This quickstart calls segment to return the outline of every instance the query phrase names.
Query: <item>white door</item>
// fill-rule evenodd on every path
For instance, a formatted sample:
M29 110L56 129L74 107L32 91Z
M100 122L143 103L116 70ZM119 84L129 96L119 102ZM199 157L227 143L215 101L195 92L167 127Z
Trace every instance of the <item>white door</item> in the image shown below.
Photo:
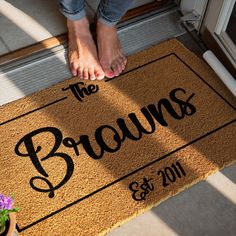
M236 69L236 0L209 0L208 7L204 21L204 25L209 31L215 39L219 45L225 53Z

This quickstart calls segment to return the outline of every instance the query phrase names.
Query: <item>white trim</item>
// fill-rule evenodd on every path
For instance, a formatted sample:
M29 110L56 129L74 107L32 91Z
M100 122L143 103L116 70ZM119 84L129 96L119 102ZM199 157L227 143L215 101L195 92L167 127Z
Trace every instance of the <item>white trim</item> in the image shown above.
M212 51L208 50L203 55L203 57L206 61L219 77L226 86L232 93L236 98L236 81L233 77L219 60L214 54Z
M223 5L221 9L219 17L214 31L215 31L215 33L219 35L224 31L226 30L230 17L231 14L233 10L234 5L236 1L236 0L224 0Z
M201 31L201 33L204 33L204 28L208 28L207 29L211 34L214 38L224 53L228 58L236 70L236 55L235 46L230 38L227 34L227 33L221 30L226 30L230 15L230 14L227 13L232 13L233 7L236 0L209 0L208 8L206 14Z
M185 15L185 14L192 13L190 12L196 11L199 15L203 15L205 11L206 3L207 5L208 0L181 0L180 7L181 12Z
M228 53L230 52L230 49L227 47L226 46L224 42L224 38L220 37L218 36L220 35L214 34L213 35L214 39L215 39L222 50L228 58L236 70L236 64L235 57L233 57L232 53Z
M196 2L199 0L181 0L180 7L180 9L183 15L187 14L192 12L195 8Z
M226 32L226 29L228 25L230 17L232 13L236 0L224 0L220 12L215 28L214 33L214 37L218 39L220 47L226 51L226 55L228 55L228 57L235 67L236 65L236 46L233 42L229 36Z
M199 30L201 25L206 8L207 4L209 0L181 0L180 7L180 9L183 15L184 15L195 12L196 13L200 16L200 20L193 22L195 29Z
M225 32L223 32L219 35L218 36L218 37L220 40L222 44L226 49L234 62L235 64L236 62L236 46L227 33L228 32L223 31Z

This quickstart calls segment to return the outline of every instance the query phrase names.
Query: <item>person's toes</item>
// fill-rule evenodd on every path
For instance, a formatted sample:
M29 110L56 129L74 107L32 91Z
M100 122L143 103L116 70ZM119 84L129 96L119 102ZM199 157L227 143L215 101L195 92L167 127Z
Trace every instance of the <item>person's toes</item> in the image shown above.
M83 68L79 67L77 71L77 73L80 79L83 79Z
M119 74L119 64L116 60L115 62L113 62L111 66L114 73L114 76L118 76Z
M99 80L103 80L105 76L104 72L102 71L103 72L98 72L95 74L97 79Z
M73 76L77 76L78 75L77 70L78 70L78 66L77 62L72 62L70 65L71 72Z
M109 78L113 78L115 75L113 71L109 65L105 65L107 66L103 66L103 70L105 74L106 77Z
M99 80L103 80L105 76L104 72L101 70L97 70L95 73L96 79Z
M122 71L122 64L118 62L117 61L116 67L117 75L116 76L120 75Z
M88 70L87 68L84 68L83 73L83 79L88 80L89 79L89 75Z
M121 57L121 58L124 69L125 69L125 68L127 64L127 58L124 56Z
M119 65L119 73L120 73L125 69L125 65L121 57L118 61Z
M125 66L121 58L118 60L118 71L120 75L123 70L124 70Z
M93 67L92 69L91 67L88 71L90 81L91 80L95 80L96 78L94 71Z

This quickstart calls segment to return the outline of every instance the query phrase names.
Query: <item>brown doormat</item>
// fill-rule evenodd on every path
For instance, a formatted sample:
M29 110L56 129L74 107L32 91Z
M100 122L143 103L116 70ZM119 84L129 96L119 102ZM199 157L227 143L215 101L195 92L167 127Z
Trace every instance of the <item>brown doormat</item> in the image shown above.
M175 40L170 40L158 46L151 48L129 58L129 65L125 73L117 78L100 82L80 81L74 78L0 108L1 120L0 133L1 143L0 158L1 192L15 195L16 203L21 209L18 215L18 230L24 235L92 235L104 234L114 227L130 219L203 179L218 170L236 161L236 124L235 99L203 61L195 56Z

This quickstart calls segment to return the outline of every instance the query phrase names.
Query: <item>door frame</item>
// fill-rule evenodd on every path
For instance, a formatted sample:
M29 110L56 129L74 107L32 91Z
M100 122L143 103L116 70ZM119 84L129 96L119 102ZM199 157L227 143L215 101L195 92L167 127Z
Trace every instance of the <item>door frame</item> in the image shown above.
M219 46L228 58L236 70L236 46L230 38L226 32L226 30L234 5L236 2L236 0L209 0L207 11L203 23L203 27L201 28L201 32L204 32L205 29L207 29L215 40Z
M204 19L205 13L207 8L208 0L181 0L179 4L180 5L180 9L183 15L186 15L193 12L200 16L199 21L192 22L196 30L199 32L200 29L203 21Z

